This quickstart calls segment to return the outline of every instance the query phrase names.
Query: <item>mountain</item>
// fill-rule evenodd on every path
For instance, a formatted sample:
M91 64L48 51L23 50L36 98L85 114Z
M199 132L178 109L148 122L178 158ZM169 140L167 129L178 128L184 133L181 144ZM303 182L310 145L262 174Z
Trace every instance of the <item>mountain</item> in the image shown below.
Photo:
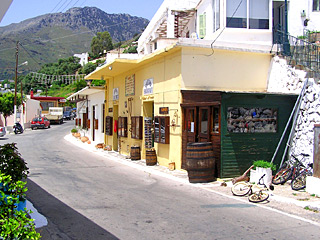
M15 70L15 62L16 42L19 41L22 46L19 46L19 63L28 61L28 66L19 67L19 72L36 71L40 69L40 67L46 63L57 62L58 59L72 56L76 53L90 52L90 46L93 36L98 32L109 31L114 43L130 39L137 34L142 32L149 22L147 19L126 14L109 14L95 7L85 7L83 8L72 8L64 13L56 13L48 14L25 20L19 23L9 25L4 27L0 27L0 79L13 78Z

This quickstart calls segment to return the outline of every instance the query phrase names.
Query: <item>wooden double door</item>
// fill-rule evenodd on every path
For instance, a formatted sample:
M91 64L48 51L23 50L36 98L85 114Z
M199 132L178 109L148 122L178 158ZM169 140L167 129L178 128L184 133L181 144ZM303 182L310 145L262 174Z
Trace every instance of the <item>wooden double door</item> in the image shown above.
M220 123L220 105L213 105L199 106L195 105L193 106L183 107L183 120L182 147L182 168L185 169L186 156L187 144L197 142L212 142L213 145L214 155L216 162L216 173L217 177L220 167L219 165L220 161Z

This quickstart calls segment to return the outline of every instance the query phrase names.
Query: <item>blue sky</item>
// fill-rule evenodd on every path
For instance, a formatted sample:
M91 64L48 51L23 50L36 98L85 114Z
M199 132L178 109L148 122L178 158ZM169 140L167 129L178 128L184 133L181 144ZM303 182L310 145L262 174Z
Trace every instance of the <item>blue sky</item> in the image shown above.
M72 7L83 7L87 6L92 7L96 7L108 13L127 13L133 16L143 17L150 20L153 16L164 0L95 0L13 0L13 1L7 12L0 23L0 26L4 26L8 25L12 23L18 23L26 19L49 13L60 12L64 12Z

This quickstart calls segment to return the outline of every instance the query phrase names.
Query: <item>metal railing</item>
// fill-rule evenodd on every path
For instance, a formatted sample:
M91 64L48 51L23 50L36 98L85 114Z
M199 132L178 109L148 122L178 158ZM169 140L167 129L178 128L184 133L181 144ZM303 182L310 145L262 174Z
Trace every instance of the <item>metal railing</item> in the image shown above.
M320 69L320 47L317 45L306 40L307 39L302 39L289 35L282 31L274 29L274 44L276 47L276 53L283 56L287 57L290 65L295 66L300 65L306 68L311 71L318 73Z

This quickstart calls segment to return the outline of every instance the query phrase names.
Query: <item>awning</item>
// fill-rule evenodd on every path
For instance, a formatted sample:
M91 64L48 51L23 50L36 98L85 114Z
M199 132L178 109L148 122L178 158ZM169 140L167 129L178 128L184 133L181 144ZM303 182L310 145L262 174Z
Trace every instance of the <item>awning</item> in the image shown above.
M94 94L100 92L104 91L105 88L103 87L90 87L88 86L84 88L73 94L66 99L72 102L77 102L82 101L86 99L86 96Z

